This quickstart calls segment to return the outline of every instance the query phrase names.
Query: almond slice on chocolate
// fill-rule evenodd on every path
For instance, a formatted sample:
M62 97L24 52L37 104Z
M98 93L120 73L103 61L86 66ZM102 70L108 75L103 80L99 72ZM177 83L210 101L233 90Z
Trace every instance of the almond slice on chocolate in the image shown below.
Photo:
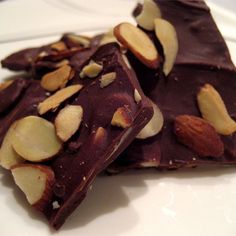
M84 66L81 72L80 73L80 78L84 78L86 77L90 78L94 78L102 71L103 67L103 66L93 61L90 61L88 65Z
M138 24L138 25L147 30L151 30L150 31L154 29L154 19L159 18L161 18L161 12L159 8L156 3L152 0L144 0L143 7L141 12L137 17L136 15L136 20Z
M64 42L63 41L59 41L50 45L51 49L53 49L60 52L60 51L64 51L68 49L67 48Z
M36 208L37 210L42 211L51 199L52 195L52 187L55 181L54 173L50 167L45 166L41 165L25 164L19 164L21 165L14 166L11 171L15 182L18 187L22 190L26 197L28 202Z
M219 157L223 155L224 151L224 145L216 131L208 122L201 118L193 116L187 115L180 115L175 118L175 133L179 141L187 146L194 151L199 155L203 157L209 157L207 156L215 157Z
M14 166L14 165L19 164L25 161L24 159L20 157L20 155L16 153L12 146L12 136L17 123L18 122L14 122L10 127L7 132L3 140L0 150L0 164L3 168L8 169L9 169Z
M157 38L161 44L163 48L164 54L165 59L163 67L164 74L167 76L171 71L174 65L175 61L178 51L178 39L176 31L173 25L169 22L163 19L158 18L154 20L155 29L155 33Z
M63 36L63 38L69 45L73 45L75 48L75 46L78 47L78 46L89 47L90 45L90 43L91 39L89 37L81 35L78 35L70 33L71 34L67 34Z
M236 130L236 122L231 118L223 101L220 95L213 86L209 84L205 84L200 90L197 96L198 105L202 115L204 119L208 121L216 130L219 134L225 135L229 135L233 134Z
M59 112L55 120L55 124L57 136L63 141L65 142L72 137L72 136L79 128L82 120L83 114L83 109L81 106L75 105L68 105Z
M100 80L100 87L102 88L106 87L112 83L113 83L113 82L116 78L116 72L110 72L108 73L107 73L103 75L102 76Z
M125 106L123 107L119 107L115 112L112 118L111 124L114 126L120 127L123 128L127 128L131 125L133 118L132 118L130 110Z
M136 88L134 91L134 99L137 104L141 102L142 98L140 94Z
M153 109L154 113L152 118L148 123L140 132L136 137L138 139L145 139L156 135L160 132L162 128L164 123L164 119L162 113L158 107L157 105L152 102L151 102Z
M119 42L130 50L142 63L151 68L157 68L159 63L158 64L159 58L158 53L153 43L146 33L140 29L129 23L121 23L114 28L114 34Z
M13 80L7 80L5 81L1 83L0 84L0 91L3 90L13 83Z
M73 73L72 68L68 65L64 65L58 69L43 76L41 81L41 85L44 89L49 91L52 92L57 90L60 88L64 88L67 82L73 77Z
M49 159L56 155L60 150L62 146L61 142L58 138L56 134L54 125L50 122L40 117L34 116L28 116L19 120L18 119L16 126L13 131L12 136L12 145L17 154L18 154L24 159L33 162L41 162Z
M81 90L83 86L78 84L79 85L72 85L62 89L58 91L54 94L46 99L38 105L38 111L40 115L41 115L49 111L50 110L55 109L63 102Z
M110 30L103 35L102 39L101 39L99 44L100 46L113 42L117 42L117 40L115 36L114 37L113 29Z

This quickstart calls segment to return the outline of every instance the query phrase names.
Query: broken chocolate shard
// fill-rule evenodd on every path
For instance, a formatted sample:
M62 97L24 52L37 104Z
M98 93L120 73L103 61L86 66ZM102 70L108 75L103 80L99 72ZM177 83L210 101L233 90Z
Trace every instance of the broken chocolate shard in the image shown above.
M135 73L127 65L124 60L118 44L112 43L101 47L95 52L91 56L85 55L83 61L74 65L75 75L70 81L70 85L83 84L83 89L66 101L61 104L57 111L50 111L43 117L54 123L55 118L60 110L68 104L81 106L83 109L83 119L78 131L64 143L63 148L53 159L43 163L52 169L55 175L55 183L52 188L53 196L46 202L41 210L54 228L59 229L68 217L82 201L86 195L89 188L95 177L102 171L133 141L135 137L153 116L153 109L148 99L143 93L136 78ZM2 140L10 125L15 121L23 117L31 115L39 115L37 109L39 103L45 100L47 92L40 85L40 81L28 80L29 85L17 103L8 114L0 117L0 124L5 127L1 131L0 135ZM131 118L129 126L122 129L111 124L112 118L116 110L121 107L127 109ZM81 79L79 75L83 67L91 60L102 65L103 69L101 73L92 79ZM102 76L112 72L116 74L116 79L108 86L104 88L99 87ZM134 98L134 91L138 92L141 98L138 104ZM55 207L55 201L59 207Z
M79 105L83 107L84 111L83 121L81 125L80 132L74 135L72 139L68 144L73 143L81 143L79 149L74 153L62 152L52 163L52 167L55 173L57 186L63 186L63 194L59 191L55 191L55 198L60 204L60 209L54 210L49 207L45 214L48 218L51 224L57 229L62 225L67 217L80 203L86 195L90 185L98 173L105 169L131 142L144 125L150 120L153 112L147 99L142 93L133 73L128 69L116 44L110 44L102 47L92 56L92 60L98 62L102 62L104 70L101 75L96 78L95 82L91 82L82 90L78 96L72 103L74 105ZM112 126L111 121L113 114L117 108L123 106L128 106L134 119L129 128L121 129ZM105 89L101 89L99 80L102 75L112 71L116 72L117 78L112 84ZM140 104L136 104L133 98L133 92L135 88L139 91L143 99Z
M176 116L186 114L201 117L196 101L196 97L200 87L207 83L212 85L217 88L225 103L231 117L235 118L236 111L234 105L236 101L235 91L236 87L236 70L231 60L229 52L223 38L217 28L208 8L204 2L199 0L193 1L185 1L181 0L173 1L161 1L155 0L161 10L163 18L169 21L175 26L179 39L179 43L180 47L174 67L169 76L166 79L161 72L156 72L146 68L139 63L132 55L128 54L129 60L135 72L146 95L150 97L159 107L163 113L165 122L161 133L149 139L141 141L136 139L119 158L109 166L108 170L111 174L131 168L157 167L159 169L174 169L182 167L209 166L213 166L217 165L222 166L236 164L236 144L235 133L231 136L221 136L225 150L224 154L220 158L206 157L201 157L195 152L178 141L174 133L174 120ZM155 150L157 163L152 161L153 155L146 147ZM140 4L134 13L137 14L142 10ZM155 40L154 33L150 31L151 40Z

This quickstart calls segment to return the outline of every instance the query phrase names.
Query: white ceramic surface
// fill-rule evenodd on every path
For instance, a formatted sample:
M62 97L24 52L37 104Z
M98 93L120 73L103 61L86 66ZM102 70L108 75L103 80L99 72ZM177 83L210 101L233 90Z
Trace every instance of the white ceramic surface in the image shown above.
M14 187L11 176L4 170L0 168L0 236L47 236L51 235L66 236L73 236L77 235L84 236L158 236L236 236L236 168L226 168L213 170L205 169L167 172L161 173L154 171L134 171L116 176L100 176L95 182L92 190L86 199L68 220L61 230L57 233L49 229L45 220L36 213L28 206L22 193ZM47 0L36 1L24 0L10 0L0 3L0 59L12 52L25 47L43 44L58 38L57 33L75 30L79 32L101 30L111 27L118 22L125 20L133 21L128 15L136 1L121 0L79 1L69 0L65 1ZM235 24L236 18L233 13L228 14L228 10L223 9L211 4L214 16L220 28L227 40L234 62L236 62ZM6 78L13 73L0 69L0 79ZM108 9L107 4L111 4L109 12L101 10ZM94 6L98 1L100 6Z

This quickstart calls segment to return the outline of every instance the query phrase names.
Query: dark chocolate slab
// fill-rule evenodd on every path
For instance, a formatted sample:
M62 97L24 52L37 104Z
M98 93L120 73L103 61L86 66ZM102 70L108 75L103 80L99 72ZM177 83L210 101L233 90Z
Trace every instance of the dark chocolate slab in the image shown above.
M221 136L222 141L224 142L225 152L223 156L219 158L201 158L193 151L178 142L173 131L173 124L174 118L178 115L186 114L198 116L201 116L197 106L196 97L200 87L206 83L210 83L218 90L222 97L231 116L235 119L236 111L235 103L236 101L236 70L231 60L229 52L223 38L217 28L211 15L209 9L204 2L200 0L189 1L183 0L169 1L155 0L162 11L162 17L170 21L175 27L178 35L179 43L179 50L175 65L170 75L166 78L159 72L151 70L147 68L136 60L132 54L128 53L129 60L136 73L145 94L149 97L159 106L163 113L165 122L162 132L154 137L144 140L135 140L127 149L108 169L109 172L114 173L131 168L156 167L160 169L170 169L184 167L192 167L202 165L229 165L236 164L236 143L235 134L231 136ZM140 12L141 6L139 5L133 13L137 15ZM155 40L154 31L149 33L152 40ZM150 151L154 150L155 154Z
M86 195L89 187L97 175L102 171L132 142L135 137L151 118L153 114L153 109L148 99L143 93L140 87L133 70L129 68L124 60L119 47L115 42L101 47L91 56L91 52L80 59L79 63L72 63L75 71L75 75L68 85L75 84L83 84L84 88L80 92L61 104L57 110L51 111L43 115L43 117L53 122L60 109L70 104L83 106L83 120L79 130L73 136L68 142L64 143L63 149L51 160L42 164L50 166L53 170L55 174L55 183L53 187L53 196L41 210L48 219L50 224L56 229L60 228L72 211L79 205ZM40 86L40 82L35 80L27 80L28 87L21 93L20 98L7 114L0 116L0 123L2 127L0 135L2 141L3 137L10 126L15 120L30 115L38 115L37 107L39 103L43 101L45 97L51 95ZM131 121L129 127L123 128L111 125L111 121L114 113L119 107L123 107L128 111ZM85 78L81 79L79 76L83 66L88 64L90 60L103 65L103 71L95 78ZM100 82L101 76L111 72L116 72L116 79L106 87L100 88ZM137 103L134 98L134 94L135 88L141 96L141 101ZM53 207L55 200L59 204L60 208L54 209ZM21 80L17 80L13 83L20 87Z
M114 44L102 46L92 57L95 62L103 64L103 70L101 75L95 79L86 79L91 81L79 94L71 104L81 105L84 110L83 123L79 131L65 146L65 150L52 161L51 166L55 172L56 178L53 201L58 201L61 207L55 210L52 207L51 201L44 212L48 218L51 225L57 229L62 225L68 216L80 203L85 197L90 185L98 173L105 169L133 140L137 134L151 118L153 113L151 106L143 94L133 73L127 66L123 60L119 48ZM131 126L125 129L117 127L111 125L111 120L113 115L117 108L124 107L128 108L133 119ZM116 72L116 78L114 82L105 88L100 88L100 79L102 75L110 72ZM138 90L142 97L142 101L138 104L133 100L134 89ZM103 131L100 138L98 133L101 131L101 126Z

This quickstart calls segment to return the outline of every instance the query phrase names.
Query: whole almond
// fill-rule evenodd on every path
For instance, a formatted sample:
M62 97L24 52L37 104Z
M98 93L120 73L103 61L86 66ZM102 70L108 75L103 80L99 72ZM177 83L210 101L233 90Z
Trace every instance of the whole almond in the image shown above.
M193 150L202 157L206 157L208 156L215 157L219 157L223 155L224 150L224 146L219 136L211 125L203 119L195 116L185 115L180 115L175 118L174 130L177 137L180 142L184 144L188 147Z

